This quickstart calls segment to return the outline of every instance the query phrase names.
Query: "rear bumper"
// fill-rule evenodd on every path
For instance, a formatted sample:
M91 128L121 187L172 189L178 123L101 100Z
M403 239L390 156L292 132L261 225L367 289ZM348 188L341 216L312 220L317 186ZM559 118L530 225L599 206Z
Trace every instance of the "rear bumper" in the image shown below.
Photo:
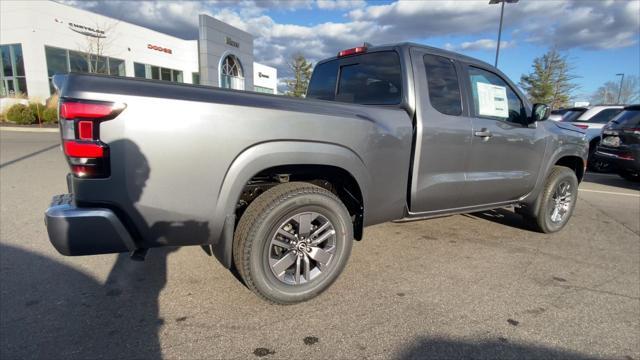
M45 221L50 241L60 254L72 256L126 252L135 250L135 245L129 233L113 211L105 208L79 208L75 206L72 194L54 196L50 206L45 213Z
M640 171L640 149L624 150L609 148L598 147L595 155L598 159L606 161L613 165L617 170Z

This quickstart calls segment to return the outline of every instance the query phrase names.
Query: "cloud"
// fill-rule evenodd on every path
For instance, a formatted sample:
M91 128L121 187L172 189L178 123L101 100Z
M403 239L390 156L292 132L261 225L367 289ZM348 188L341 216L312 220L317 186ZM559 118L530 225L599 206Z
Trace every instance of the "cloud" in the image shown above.
M317 0L316 5L319 9L328 10L335 10L339 9L341 10L359 8L366 6L366 2L363 0Z
M505 8L504 23L505 29L512 28L515 34L525 35L528 42L544 45L555 45L562 49L578 48L589 49L604 49L630 46L637 43L640 35L640 1L590 0L548 0L544 1L522 1L516 4L507 4ZM369 6L365 8L352 10L348 15L352 20L366 21L389 26L393 32L402 34L409 38L423 39L435 36L466 35L494 31L499 20L498 6L488 5L486 1L478 1L424 1L395 2L390 4Z
M589 50L611 49L630 46L638 43L640 35L640 1L620 1L607 0L603 1L575 1L564 3L562 7L558 9L551 23L543 23L533 22L523 28L529 35L527 41L535 43L545 43L554 45L561 49L581 48Z
M470 37L476 40L444 45L451 50L494 50L497 42L492 39L496 32L500 14L499 6L487 4L487 0L451 1L400 1L387 4L365 4L360 1L298 0L287 1L265 0L212 0L204 2L158 1L131 2L127 1L83 1L71 0L65 2L102 14L187 39L196 39L198 14L205 13L251 33L256 37L254 45L256 61L277 67L280 78L290 76L286 63L293 53L301 52L314 63L323 58L335 55L338 50L355 46L367 42L378 44L406 41L424 42L436 37L443 38ZM640 36L640 1L590 0L562 0L524 1L505 5L502 49L512 47L517 43L527 42L542 46L555 46L562 50L577 48L596 50L624 47L637 44ZM271 10L290 12L293 17L298 9L321 11L345 11L345 20L304 25L276 21L269 15Z
M480 39L475 41L467 42L463 42L458 45L454 45L450 43L445 44L445 49L450 51L461 50L468 50L472 51L476 50L491 51L495 51L497 46L497 41L492 39ZM516 43L515 41L501 41L500 44L501 49L505 49L514 47Z

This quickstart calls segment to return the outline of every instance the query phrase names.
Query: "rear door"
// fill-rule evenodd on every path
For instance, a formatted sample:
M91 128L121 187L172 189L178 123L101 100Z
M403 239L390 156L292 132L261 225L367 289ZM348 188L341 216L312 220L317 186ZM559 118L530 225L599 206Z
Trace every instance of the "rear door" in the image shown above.
M531 191L534 187L544 156L546 145L545 129L534 124L527 125L528 111L526 102L518 93L510 82L489 69L471 65L465 65L465 78L468 89L467 93L473 118L472 122L473 134L467 174L467 184L465 192L465 205L472 206L498 203L517 199Z
M411 183L410 208L411 213L417 213L458 208L465 202L461 193L466 181L466 170L471 144L471 122L463 100L459 74L460 69L457 63L452 59L427 52L425 49L412 48L411 52L416 94L416 114L414 154Z

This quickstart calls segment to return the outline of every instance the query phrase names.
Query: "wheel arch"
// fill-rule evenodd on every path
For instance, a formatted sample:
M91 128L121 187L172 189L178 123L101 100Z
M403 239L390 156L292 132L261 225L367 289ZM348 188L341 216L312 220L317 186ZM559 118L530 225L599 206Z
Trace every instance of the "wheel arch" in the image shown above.
M338 144L319 142L287 141L274 141L254 145L246 149L235 158L226 173L219 191L219 196L215 212L215 219L226 219L221 227L218 240L212 245L214 254L224 266L230 267L232 263L232 249L233 235L236 222L236 208L245 188L249 181L259 175L276 171L290 171L294 174L303 169L307 174L313 174L323 170L332 169L330 179L336 179L342 176L349 176L343 180L346 189L357 189L357 193L353 194L360 203L361 211L359 224L363 224L366 213L367 195L371 180L362 159L353 150ZM356 211L354 204L345 204L350 212ZM357 229L354 225L354 234L359 232L361 237L362 228Z
M584 176L585 170L585 165L584 161L581 157L574 155L565 155L556 160L554 165L567 167L571 169L575 173L579 183L581 182Z
M543 168L541 174L539 177L534 190L521 200L520 204L525 207L526 211L530 212L537 211L539 195L544 187L544 185L554 166L562 166L567 167L575 173L579 183L581 182L584 176L586 164L587 152L588 150L586 146L582 149L576 146L559 148Z

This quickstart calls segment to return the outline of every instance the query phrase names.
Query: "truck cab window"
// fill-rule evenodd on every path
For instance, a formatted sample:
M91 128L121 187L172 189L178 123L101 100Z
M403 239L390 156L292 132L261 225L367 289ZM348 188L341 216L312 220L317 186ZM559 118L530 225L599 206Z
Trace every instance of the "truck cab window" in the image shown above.
M306 97L324 100L334 100L339 61L335 60L319 64L315 67L308 89Z
M456 116L462 114L461 95L457 74L454 63L449 58L428 54L424 56L424 61L427 78L429 97L431 106L443 114Z
M469 66L468 68L473 100L475 108L475 115L481 117L486 117L515 123L526 124L526 112L523 103L515 92L502 78L495 74L479 68Z
M307 98L311 98L369 105L391 105L400 104L402 97L402 76L399 55L394 51L382 51L335 59L319 64L314 71L307 94ZM338 83L336 90L336 79Z

